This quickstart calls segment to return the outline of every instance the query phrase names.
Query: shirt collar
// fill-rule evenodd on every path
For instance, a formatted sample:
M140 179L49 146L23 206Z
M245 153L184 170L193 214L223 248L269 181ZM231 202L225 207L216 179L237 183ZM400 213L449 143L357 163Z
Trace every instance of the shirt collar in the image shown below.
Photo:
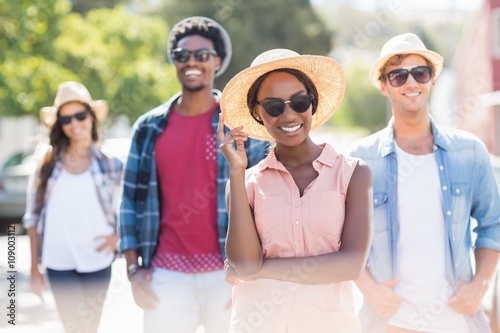
M380 153L382 157L395 152L395 145L394 132L393 127L394 119L392 116L389 121L388 126L384 129L382 133L382 137L380 145ZM431 125L434 139L434 146L447 150L451 143L450 139L436 123L430 114Z
M313 166L317 171L318 167L318 163L327 166L332 167L338 155L334 148L327 143L318 145L323 148L322 152L314 162L313 160ZM277 160L275 153L275 148L273 148L259 166L259 171L262 171L268 168L273 169L280 170L288 172L284 166L281 162Z
M449 137L434 121L431 116L431 121L434 138L434 145L444 150L448 150L452 144L452 142Z

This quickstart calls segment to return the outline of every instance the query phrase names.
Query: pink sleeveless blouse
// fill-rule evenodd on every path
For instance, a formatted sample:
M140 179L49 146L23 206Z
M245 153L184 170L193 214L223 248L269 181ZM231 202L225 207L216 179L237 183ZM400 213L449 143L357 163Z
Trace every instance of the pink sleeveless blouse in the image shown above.
M312 164L319 175L305 190L302 197L291 175L282 164L277 160L273 150L265 160L247 171L246 179L248 200L254 211L256 225L261 239L264 256L268 258L285 257L302 257L319 255L334 252L339 250L345 214L345 201L348 185L358 160L337 153L330 145L324 144L322 154ZM230 329L231 333L253 332L258 333L302 333L306 332L323 333L353 333L360 332L359 320L354 311L351 281L319 285L302 284L271 279L257 279L237 284L233 290L233 306ZM316 263L312 258L308 263L283 273L284 276L296 274L313 274Z

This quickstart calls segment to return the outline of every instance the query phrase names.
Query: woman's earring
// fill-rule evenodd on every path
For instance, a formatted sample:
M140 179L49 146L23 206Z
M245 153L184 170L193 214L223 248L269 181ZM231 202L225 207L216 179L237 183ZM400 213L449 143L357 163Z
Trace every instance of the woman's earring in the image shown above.
M254 109L252 113L251 111L251 115L259 124L263 124L262 120L258 115L258 114Z

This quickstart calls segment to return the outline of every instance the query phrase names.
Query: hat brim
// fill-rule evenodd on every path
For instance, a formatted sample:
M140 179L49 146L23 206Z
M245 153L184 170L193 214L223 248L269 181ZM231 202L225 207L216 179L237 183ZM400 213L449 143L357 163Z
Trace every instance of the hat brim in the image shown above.
M54 125L57 119L57 114L58 108L54 106L49 106L40 108L39 116L42 123L46 126L50 128ZM109 108L108 103L104 100L94 100L90 105L96 116L98 123L102 123L106 118L108 114ZM87 104L82 102L80 103Z
M214 77L216 78L223 74L226 70L231 60L232 54L232 47L231 40L226 30L217 22L209 18L200 16L193 16L185 19L177 23L171 30L168 37L167 50L167 56L168 60L171 64L175 64L171 56L171 50L173 37L175 28L185 23L194 19L202 19L209 22L215 26L221 33L222 39L225 47L226 55L222 61L219 70L215 73Z
M381 88L381 83L379 78L381 74L380 71L382 68L390 58L396 55L403 54L415 54L420 55L425 58L432 63L435 71L434 78L437 78L441 72L443 68L443 57L437 53L429 50L410 50L406 51L402 51L392 52L380 58L372 65L369 76L369 80L372 85L379 89Z
M243 125L243 131L249 134L254 139L273 141L273 137L269 134L264 126L260 124L252 117L247 104L247 95L250 88L257 79L264 74L277 69L295 69L307 75L314 84L318 92L318 107L312 118L311 130L317 128L326 122L336 111L344 95L345 89L345 76L341 65L333 59L324 56L310 55L301 55L267 62L245 69L232 78L227 84L223 91L221 99L221 108L224 119L225 125L231 128Z

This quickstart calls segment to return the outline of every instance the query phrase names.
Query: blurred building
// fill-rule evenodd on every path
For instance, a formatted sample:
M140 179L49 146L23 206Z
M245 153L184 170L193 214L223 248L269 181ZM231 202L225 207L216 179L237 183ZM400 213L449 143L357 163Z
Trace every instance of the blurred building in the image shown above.
M450 125L472 132L484 142L490 152L496 155L500 155L500 0L484 0L482 6L475 17L465 28L454 57L452 66L454 70L453 79L447 83L455 86L455 102L451 109L443 114L442 110L439 118Z

